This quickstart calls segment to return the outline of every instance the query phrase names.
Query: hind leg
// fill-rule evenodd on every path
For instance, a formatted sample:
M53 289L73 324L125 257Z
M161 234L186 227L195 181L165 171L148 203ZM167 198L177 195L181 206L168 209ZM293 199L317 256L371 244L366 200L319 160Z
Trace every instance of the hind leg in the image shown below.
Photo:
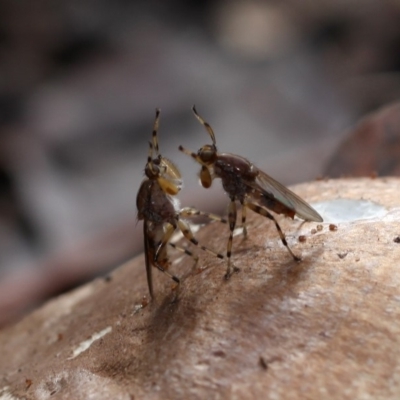
M167 271L169 265L169 261L166 246L168 242L169 244L170 239L176 228L175 226L169 225L157 246L156 252L155 252L153 260L153 265L159 270L164 273L168 276L179 285L180 283L179 278L172 274Z
M280 226L272 214L270 213L265 209L255 204L251 203L247 203L244 205L250 209L255 212L273 221L283 244L291 255L295 261L301 261L301 258L295 255L290 248L287 242L284 234Z
M178 222L178 226L185 238L189 241L203 250L221 259L225 257L221 254L216 252L209 248L205 246L200 244L193 234L188 223L187 222L183 220L179 220Z

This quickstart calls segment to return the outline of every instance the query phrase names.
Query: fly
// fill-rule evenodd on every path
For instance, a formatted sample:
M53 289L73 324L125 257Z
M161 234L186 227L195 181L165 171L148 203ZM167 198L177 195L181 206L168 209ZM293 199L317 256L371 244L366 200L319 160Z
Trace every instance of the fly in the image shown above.
M322 217L308 204L302 199L283 185L259 169L248 160L238 155L218 152L214 132L210 125L197 113L195 106L192 107L194 115L205 128L212 140L212 144L207 144L200 148L197 153L192 152L179 145L179 150L190 156L201 165L200 176L201 185L205 188L209 188L212 184L213 179L220 178L224 189L230 200L228 211L228 219L230 231L227 247L227 270L225 278L229 278L231 274L231 262L233 234L236 225L237 215L236 200L242 205L242 218L243 236L247 238L246 217L247 208L273 221L283 244L296 262L301 259L293 253L288 244L281 228L275 218L268 210L287 216L293 219L295 215L304 220L308 221L323 222Z
M137 218L143 222L144 248L147 280L150 296L154 298L152 271L153 266L167 275L179 285L179 278L167 271L170 265L167 249L167 244L176 249L190 256L197 262L199 257L189 250L178 246L171 242L172 235L178 228L188 241L219 258L225 257L200 244L194 236L189 225L183 218L200 215L223 222L227 221L215 215L199 211L189 207L180 209L179 202L175 197L182 188L182 181L180 173L176 165L160 154L159 150L157 133L158 131L160 110L156 108L156 115L147 160L145 167L145 177L139 189L136 200L138 213Z

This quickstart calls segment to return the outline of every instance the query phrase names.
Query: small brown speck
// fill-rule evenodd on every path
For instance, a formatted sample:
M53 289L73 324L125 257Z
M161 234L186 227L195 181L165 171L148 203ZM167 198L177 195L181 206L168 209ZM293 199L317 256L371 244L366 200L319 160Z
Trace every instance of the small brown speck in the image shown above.
M63 338L63 334L62 333L58 333L57 338L58 341L61 341Z
M316 226L317 230L318 231L322 231L323 230L323 226L320 224L319 224Z
M260 356L259 359L259 365L260 365L262 369L267 370L268 370L268 365L265 359L263 358L265 357Z
M31 384L32 386L33 381L31 379L27 379L25 380L26 388L26 389L30 388Z
M349 253L346 252L344 253L339 253L337 254L340 259L344 259L347 255Z
M329 230L332 231L337 231L338 227L336 226L338 225L332 224L329 225Z
M111 275L107 275L104 277L104 281L106 282L110 282L112 279Z
M143 308L147 306L149 304L149 300L148 300L147 296L143 296L142 300L141 305Z
M212 354L217 357L221 357L222 358L226 356L226 353L225 352L221 350L216 350L218 351L214 351Z
M311 230L311 234L316 234L317 232L318 231L314 228L312 229Z
M396 243L400 243L400 236L398 236L394 238L393 241Z
M299 242L305 242L306 240L306 236L304 235L300 235L298 238Z

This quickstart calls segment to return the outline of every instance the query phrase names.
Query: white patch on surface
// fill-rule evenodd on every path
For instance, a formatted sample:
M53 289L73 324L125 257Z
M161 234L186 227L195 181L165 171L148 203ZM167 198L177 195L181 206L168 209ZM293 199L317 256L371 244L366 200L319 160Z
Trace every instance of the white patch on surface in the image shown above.
M9 392L9 387L7 386L0 389L0 400L22 400L21 398L17 397L16 397Z
M138 304L134 306L132 314L134 314L132 315L136 314L142 310L143 310L144 306L142 304ZM116 324L121 324L119 323L118 323Z
M89 400L128 400L132 398L127 391L111 379L94 374L81 368L71 370L66 370L47 375L38 385L35 391L35 399L40 400L50 400L54 398L60 399ZM144 398L144 393L137 393L138 398Z
M90 338L80 343L77 348L74 349L73 354L72 356L68 358L69 360L75 358L79 355L85 351L96 341L112 331L112 327L110 326L101 331L93 334Z
M362 199L358 200L350 199L340 198L332 200L315 203L312 204L313 208L323 217L325 223L334 223L349 222L367 219L379 219L386 215L388 211L385 207L372 201Z
M57 299L50 302L43 307L42 312L46 317L43 324L43 329L48 329L60 322L58 321L67 315L71 314L76 304L88 297L93 293L94 287L93 285L85 285Z

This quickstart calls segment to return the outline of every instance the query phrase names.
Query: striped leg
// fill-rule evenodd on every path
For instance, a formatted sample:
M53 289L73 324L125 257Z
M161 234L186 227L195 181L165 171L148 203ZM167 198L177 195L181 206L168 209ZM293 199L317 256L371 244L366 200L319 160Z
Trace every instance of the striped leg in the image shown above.
M188 249L177 245L175 243L171 243L170 241L169 245L174 248L174 249L183 253L191 257L194 261L194 263L192 267L193 271L194 271L197 265L199 258L199 256Z
M159 154L158 140L157 136L159 125L159 121L160 109L157 108L156 111L156 115L153 127L152 136L152 138L153 146L157 155Z
M232 273L231 268L231 259L233 239L233 234L236 224L237 214L236 203L234 198L231 198L231 200L228 207L228 217L230 232L227 247L227 254L226 252L227 260L227 270L225 275L225 279L229 279ZM238 271L238 268L234 267L234 271Z
M247 237L246 217L246 204L243 202L241 202L242 210L241 208L242 216L242 222L243 234L245 240Z
M301 261L301 258L295 255L289 247L284 234L281 228L276 220L272 214L270 213L265 209L255 204L251 203L246 203L246 206L253 211L269 219L274 222L279 235L281 240L283 244L287 249L295 261Z
M169 225L166 231L157 245L157 248L153 260L155 267L168 276L177 283L179 284L180 282L179 278L174 275L170 274L167 270L168 266L168 258L165 246L169 241L176 228L175 226ZM159 260L162 255L163 259Z
M203 245L199 244L198 240L195 238L191 230L189 225L186 221L182 220L178 220L178 226L185 238L189 241L195 245L200 247L203 250L221 259L225 258L224 257L223 255L216 252Z
M218 221L222 223L226 223L229 222L225 219L217 215L210 213L201 211L196 209L192 207L186 207L182 209L181 209L179 213L180 216L184 218L186 217L197 216L203 216L215 221Z
M196 263L197 263L199 259L198 255L195 254L189 250L183 247L176 245L175 243L169 242L169 245L176 250L181 252L193 258L195 262Z

